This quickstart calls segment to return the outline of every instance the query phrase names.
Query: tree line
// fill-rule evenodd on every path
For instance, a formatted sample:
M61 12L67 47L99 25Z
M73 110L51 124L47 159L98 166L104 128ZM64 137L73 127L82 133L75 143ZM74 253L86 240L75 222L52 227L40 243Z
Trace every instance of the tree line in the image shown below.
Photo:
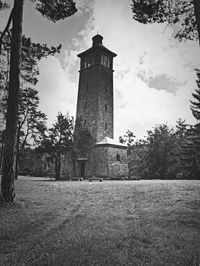
M200 71L196 69L197 73L197 88L193 94L192 92L193 100L190 101L191 105L191 110L193 115L197 121L195 125L190 125L181 119L178 120L175 128L170 127L166 124L157 125L152 129L147 131L147 137L139 140L135 140L135 135L129 129L125 135L120 137L120 142L128 144L129 164L130 175L134 178L151 179L200 179Z

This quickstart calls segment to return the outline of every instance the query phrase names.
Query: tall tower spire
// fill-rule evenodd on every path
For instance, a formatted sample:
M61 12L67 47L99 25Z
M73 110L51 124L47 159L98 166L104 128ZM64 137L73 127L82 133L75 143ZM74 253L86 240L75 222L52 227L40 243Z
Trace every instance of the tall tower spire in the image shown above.
M84 124L88 129L92 138L87 155L80 156L76 161L77 176L88 177L95 176L115 178L118 177L128 176L127 153L127 147L121 144L114 142L113 138L114 136L113 119L113 59L116 55L116 54L107 49L103 44L103 38L100 34L96 34L92 39L92 47L77 55L80 59L80 70L77 107L77 118L81 117Z
M92 38L92 47L77 56L81 59L80 66L80 70L79 85L77 107L77 117L81 117L85 124L88 128L95 142L101 141L104 137L108 137L113 138L113 58L117 55L103 46L103 38L99 33Z

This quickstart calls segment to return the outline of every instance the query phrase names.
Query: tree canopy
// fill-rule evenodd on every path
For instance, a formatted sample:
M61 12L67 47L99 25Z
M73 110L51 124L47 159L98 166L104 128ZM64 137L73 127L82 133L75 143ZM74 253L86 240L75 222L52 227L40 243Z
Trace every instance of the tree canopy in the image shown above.
M43 0L32 0L35 4L35 6L36 10L40 12L43 16L50 20L54 22L56 22L59 20L64 19L74 14L77 10L75 4L76 3L71 0L64 1L62 0L56 0L58 1L52 0L47 0L49 1Z
M54 160L55 162L55 176L58 181L60 179L61 161L61 155L67 152L72 150L73 142L74 119L67 114L68 115L63 115L63 114L59 112L56 118L56 121L51 128L49 128L43 136L43 138L41 142L41 146L39 147L39 151L45 153L49 154Z
M160 23L167 22L167 25L177 25L179 29L176 33L174 37L181 41L188 39L193 40L199 38L200 32L200 4L199 0L132 0L132 5L133 19L139 22L144 24L151 23L156 23L154 22Z

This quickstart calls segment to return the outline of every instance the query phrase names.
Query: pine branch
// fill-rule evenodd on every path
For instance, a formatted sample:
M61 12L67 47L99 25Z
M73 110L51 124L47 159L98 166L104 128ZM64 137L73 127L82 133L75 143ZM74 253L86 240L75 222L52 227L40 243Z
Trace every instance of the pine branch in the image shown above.
M9 28L13 18L13 12L14 12L12 8L10 15L6 26L0 37L0 55L1 53L1 46L3 41L2 41L4 36L6 33L6 31L9 35L10 37Z

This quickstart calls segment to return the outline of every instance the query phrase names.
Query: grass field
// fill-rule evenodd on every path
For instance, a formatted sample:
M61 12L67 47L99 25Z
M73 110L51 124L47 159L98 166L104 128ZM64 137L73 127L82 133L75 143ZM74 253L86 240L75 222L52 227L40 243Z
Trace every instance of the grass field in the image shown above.
M16 205L0 208L0 266L10 266L21 265L27 266L60 265L78 266L103 265L113 266L120 265L174 265L187 266L200 265L200 181L117 181L91 182L66 182L27 180L20 179L16 183Z

